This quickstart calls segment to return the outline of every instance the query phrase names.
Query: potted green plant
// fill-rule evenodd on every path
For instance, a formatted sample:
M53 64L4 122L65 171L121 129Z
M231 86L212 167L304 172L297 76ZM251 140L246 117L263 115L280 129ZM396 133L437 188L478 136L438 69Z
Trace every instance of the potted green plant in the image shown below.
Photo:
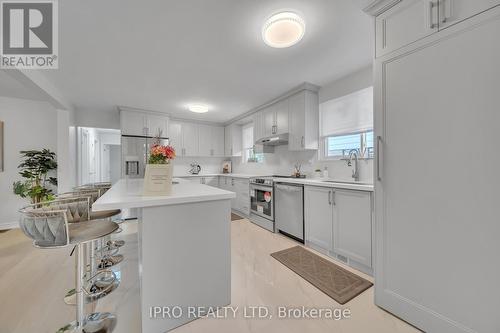
M26 180L13 182L13 193L24 198L30 198L32 203L38 203L40 202L54 199L54 195L52 190L54 186L57 186L57 178L49 176L51 172L57 169L56 154L48 149L44 149L40 150L21 151L22 161L18 167L20 170L19 174Z
M146 165L143 194L148 196L161 195L167 195L171 194L172 184L173 166L172 161L176 156L175 150L172 146L166 145L154 144L150 150L150 154L147 165Z

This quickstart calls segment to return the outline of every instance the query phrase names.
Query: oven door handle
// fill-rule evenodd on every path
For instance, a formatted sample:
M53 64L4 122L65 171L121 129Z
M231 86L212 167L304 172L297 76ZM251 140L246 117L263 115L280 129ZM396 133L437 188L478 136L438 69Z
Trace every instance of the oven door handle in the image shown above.
M268 187L255 185L252 184L250 188L252 190L259 190L267 192L271 192L271 193L273 192L273 188L272 187Z

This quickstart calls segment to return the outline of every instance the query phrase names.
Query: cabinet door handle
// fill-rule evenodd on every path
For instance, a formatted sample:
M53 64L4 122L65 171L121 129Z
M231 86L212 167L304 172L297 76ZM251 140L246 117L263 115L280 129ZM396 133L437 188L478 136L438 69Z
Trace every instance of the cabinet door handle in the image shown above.
M437 26L438 25L434 23L433 14L434 8L436 5L437 4L433 1L429 1L428 5L429 9L429 28L431 29L435 29Z
M336 191L332 191L332 200L334 207L336 205L335 194L336 196Z
M328 191L328 201L329 205L332 205L332 191Z
M448 20L452 15L452 1L450 0L440 0L441 8L439 12L441 13L442 11L442 16L441 23L446 23Z
M305 140L304 136L302 136L301 141L301 147L304 148L305 146Z
M381 171L380 172L381 166L380 161L382 157L381 148L382 147L381 143L383 143L381 136L377 136L376 153L376 162L377 176L377 180L380 181L382 180Z

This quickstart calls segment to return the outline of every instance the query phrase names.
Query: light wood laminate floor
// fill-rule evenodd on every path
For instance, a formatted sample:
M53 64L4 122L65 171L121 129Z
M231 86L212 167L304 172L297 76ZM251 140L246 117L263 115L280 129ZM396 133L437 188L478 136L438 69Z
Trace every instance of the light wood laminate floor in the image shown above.
M270 256L269 254L298 244L283 236L271 233L243 219L232 222L232 306L240 307L235 318L226 319L204 318L193 321L173 331L177 333L242 332L281 332L390 333L414 333L418 330L377 307L373 304L373 287L363 293L346 304L341 306ZM74 318L74 308L64 304L62 298L67 290L73 287L74 259L69 256L71 249L43 250L33 248L30 241L17 228L0 234L0 333L51 333ZM124 231L115 238L125 239L126 243L121 252L126 258L119 266L122 282L116 291L86 310L109 311L118 316L117 333L140 333L138 263L136 221L123 224ZM278 319L277 306L302 306L320 308L350 308L351 318L337 321L330 319ZM274 314L272 319L244 318L242 309L246 306L265 306ZM364 274L356 272L367 279L373 280Z

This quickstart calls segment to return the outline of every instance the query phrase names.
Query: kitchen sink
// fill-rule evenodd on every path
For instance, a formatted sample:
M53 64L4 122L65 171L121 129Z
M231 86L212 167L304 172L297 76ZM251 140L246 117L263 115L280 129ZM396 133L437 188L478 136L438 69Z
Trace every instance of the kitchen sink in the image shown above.
M362 185L367 185L372 186L373 184L371 183L355 181L351 181L335 180L327 180L322 182L330 183L345 184Z

